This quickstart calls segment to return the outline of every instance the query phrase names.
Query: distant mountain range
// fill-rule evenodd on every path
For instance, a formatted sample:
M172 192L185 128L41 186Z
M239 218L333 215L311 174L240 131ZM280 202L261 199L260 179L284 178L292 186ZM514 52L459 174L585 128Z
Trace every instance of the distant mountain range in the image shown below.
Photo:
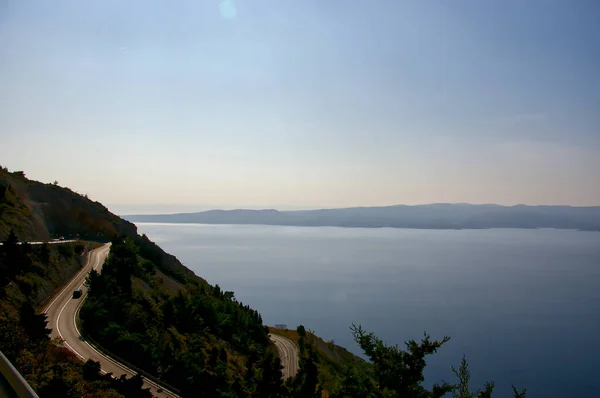
M214 210L192 213L146 215L126 215L122 217L131 222L186 223L221 224L247 224L297 226L326 226L375 228L380 227L428 229L538 228L550 228L600 231L600 206L588 207L554 206L531 206L527 205L505 206L489 204L482 205L462 204L431 204L411 206L402 205L379 207L362 207L295 211L259 210Z

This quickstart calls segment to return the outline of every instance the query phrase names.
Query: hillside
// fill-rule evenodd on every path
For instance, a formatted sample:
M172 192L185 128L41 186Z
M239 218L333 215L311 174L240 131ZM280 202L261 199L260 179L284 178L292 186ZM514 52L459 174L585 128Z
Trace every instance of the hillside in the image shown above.
M441 397L453 391L468 391L463 377L456 386L445 382L429 390L423 386L426 357L436 352L449 338L434 342L427 336L420 342L408 341L405 351L396 346L387 346L374 335L352 326L354 337L372 364L367 363L331 342L327 343L300 327L296 331L276 330L297 342L299 349L299 370L295 377L282 381L281 363L259 313L236 299L234 293L209 284L144 236L139 236L134 225L110 213L105 207L63 187L28 180L22 173L10 173L3 169L0 173L2 187L0 224L5 238L0 250L0 348L42 397L149 397L140 377L112 379L110 375L100 375L98 362L89 361L83 364L57 340L50 340L46 316L34 312L81 267L83 253L98 243L81 241L75 244L53 245L18 244L18 240L45 239L54 234L70 235L112 242L110 254L100 273L91 271L86 281L89 293L81 311L79 320L83 334L107 351L184 397L274 397L285 398L324 397ZM525 397L524 393L515 393L515 397ZM485 391L490 392L494 386L486 386Z
M58 341L48 339L50 332L46 324L45 315L36 313L34 308L39 308L58 291L79 271L84 263L86 251L95 246L96 243L77 243L57 245L16 245L16 237L12 234L0 248L0 349L17 368L40 397L130 397L149 398L149 394L140 389L141 385L137 379L112 379L110 375L101 376L97 370L83 363L70 351Z
M286 337L301 346L300 340L303 339L305 344L309 346L317 355L316 363L319 373L318 380L323 389L326 396L329 392L338 390L345 371L347 367L356 367L365 374L369 374L372 370L370 365L361 358L353 354L346 349L337 345L331 341L327 342L309 331L305 331L303 326L299 326L297 330L283 329L271 327L269 329L271 333L278 334ZM300 336L301 332L305 336Z
M127 215L122 217L133 222L203 223L208 224L251 224L301 226L325 226L373 228L380 227L425 229L473 229L496 228L552 228L600 231L600 207L540 206L519 205L515 206L452 204L431 204L410 206L402 205L382 207L365 207L295 211L259 210L213 210L195 213L148 215Z
M61 235L113 242L111 254L102 274L90 278L90 295L81 313L84 332L115 354L154 376L161 376L185 396L192 395L192 391L203 391L210 396L241 389L248 393L261 391L260 382L264 368L272 366L275 371L280 365L272 349L260 315L249 307L236 301L233 294L212 286L182 265L175 257L165 252L144 236L139 236L134 225L117 217L100 204L63 187L29 180L20 172L11 173L4 169L0 171L2 192L0 226L5 244L0 248L3 258L1 290L9 292L3 297L3 303L13 296L9 293L18 288L17 296L21 298L15 309L25 302L32 308L38 307L81 266L72 268L62 256L51 262L32 256L47 256L37 249L71 252L66 245L15 245L16 240L47 240L50 236ZM65 270L64 276L56 278L52 283L37 276L51 276L54 269ZM21 351L17 349L11 357L19 368ZM13 273L9 265L31 271ZM11 315L16 326L20 320L18 315ZM52 345L41 331L44 342ZM161 375L156 372L161 367L165 370ZM27 378L29 371L22 369ZM283 388L280 375L278 384Z
M84 334L108 351L168 385L183 396L195 396L199 393L209 396L295 396L294 388L283 385L278 355L268 338L268 329L263 325L260 314L235 299L234 293L209 284L144 236L139 236L134 225L112 214L103 206L66 188L53 184L45 184L27 179L23 173L1 169L0 174L2 193L0 226L4 245L0 246L1 284L2 300L0 308L1 330L3 336L8 336L0 346L42 396L122 396L146 396L139 388L139 380L113 382L110 378L99 377L95 363L83 365L57 342L49 340L43 314L31 320L33 308L40 308L83 264L82 252L97 244L93 242L59 245L16 245L17 240L46 240L52 236L61 235L113 242L110 255L101 274L92 274L89 279L90 293L81 312L81 324ZM53 353L48 361L25 363L27 357L38 356L42 349ZM65 370L60 374L48 374L49 380L38 377L59 365ZM36 344L26 342L28 333L35 334ZM19 308L30 308L28 316ZM35 330L29 331L31 321Z
M30 241L41 241L58 236L73 237L78 236L83 239L102 239L120 235L135 236L137 232L136 226L109 212L107 208L102 205L57 184L47 184L27 179L23 172L10 172L4 168L0 168L0 240L4 240L12 228L20 239Z

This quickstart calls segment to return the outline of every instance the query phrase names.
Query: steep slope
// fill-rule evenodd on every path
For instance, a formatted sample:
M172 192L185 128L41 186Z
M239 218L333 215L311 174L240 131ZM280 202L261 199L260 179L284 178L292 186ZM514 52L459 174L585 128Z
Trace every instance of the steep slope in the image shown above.
M370 364L350 352L344 348L335 344L333 341L327 342L309 331L305 331L303 326L299 326L296 330L285 329L270 327L269 329L271 333L283 336L291 340L299 346L305 345L311 347L316 354L316 362L319 373L318 380L324 391L326 393L339 389L341 379L343 378L344 372L348 367L356 367L363 373L367 375L372 372L372 368ZM306 351L300 354L305 355ZM303 343L299 342L303 339Z
M41 398L52 397L112 397L133 396L149 398L149 393L142 391L138 379L112 379L110 375L100 375L99 370L92 364L84 364L59 341L49 339L50 331L47 327L45 314L36 314L34 309L41 306L75 274L80 271L85 257L84 252L96 244L69 243L60 245L17 245L14 235L0 246L0 349L19 371Z
M30 256L53 245L18 245L13 230L21 240L43 240L57 234L113 242L109 259L100 275L90 275L90 294L81 313L83 331L112 353L151 375L168 383L185 396L195 396L202 391L207 396L270 396L269 391L284 391L279 360L269 342L268 333L259 314L248 306L238 302L232 293L210 285L181 264L175 257L165 252L145 236L139 236L134 225L110 213L105 207L70 190L53 184L44 184L27 179L23 173L0 170L0 181L2 188L0 226L5 243L0 249L5 255L2 268L1 292L19 289L21 298L35 309L51 291L36 275L53 275L51 268L68 269L70 274L78 269L59 262L36 261L36 267L30 268ZM16 343L7 348L20 367L21 356L31 354L20 349ZM57 344L48 341L43 315L38 315L36 323L41 329L37 331L52 348ZM90 364L89 381L97 379L97 364ZM18 330L19 317L12 316L14 326L11 330ZM119 391L127 385L124 380L112 388ZM55 251L68 251L67 246L56 245ZM11 267L32 271L13 273ZM38 295L37 291L44 291L44 297ZM69 382L59 379L63 386ZM14 253L25 253L17 258ZM98 379L99 385L107 380ZM23 370L29 379L33 377ZM69 356L71 362L78 362Z
M21 240L47 240L54 236L78 236L86 239L109 238L120 235L134 236L138 233L135 225L122 219L108 211L106 207L74 192L67 188L52 184L47 184L27 179L23 172L10 172L4 168L0 168L0 240L5 239L12 228Z
M298 342L299 362L297 375L283 382L280 361L259 313L236 300L234 293L209 284L144 236L139 236L134 225L112 214L103 206L65 188L28 180L22 173L0 170L0 225L5 243L0 248L0 348L43 396L118 396L145 397L149 392L140 390L142 383L141 377L114 379L99 374L99 364L88 361L84 366L57 341L50 341L44 315L36 315L33 309L46 299L57 286L80 267L76 256L85 246L17 244L16 235L5 231L16 230L22 239L44 239L56 234L111 240L111 253L100 274L91 271L87 281L89 295L80 313L83 332L101 345L103 349L123 359L183 396L235 397L242 396L294 398L331 396L336 397L413 396L425 397L442 396L437 393L455 391L457 387L446 383L430 392L422 385L425 356L432 354L448 340L430 341L428 335L420 343L407 341L407 351L385 345L373 335L355 327L354 337L374 365L369 365L340 347L325 342L300 327L295 331L278 331Z

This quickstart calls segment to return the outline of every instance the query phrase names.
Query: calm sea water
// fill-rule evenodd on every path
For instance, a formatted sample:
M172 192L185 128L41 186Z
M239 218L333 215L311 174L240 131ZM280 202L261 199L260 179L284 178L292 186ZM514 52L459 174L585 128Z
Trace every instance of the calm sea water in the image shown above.
M348 327L353 323L360 324L391 344L401 344L410 338L419 339L425 330L435 338L451 335L451 341L429 360L426 375L427 385L443 379L453 381L450 365L458 366L463 353L470 362L473 386L482 387L485 380L495 380L498 397L509 396L510 384L528 388L529 397L600 397L599 369L600 365L600 233L563 230L530 230L506 229L451 231L445 230L367 229L260 226L156 224L138 223L138 228L199 275L226 290L233 290L239 300L259 310L266 324L284 323L293 328L301 323L327 340L332 340L358 354L361 350L353 341Z

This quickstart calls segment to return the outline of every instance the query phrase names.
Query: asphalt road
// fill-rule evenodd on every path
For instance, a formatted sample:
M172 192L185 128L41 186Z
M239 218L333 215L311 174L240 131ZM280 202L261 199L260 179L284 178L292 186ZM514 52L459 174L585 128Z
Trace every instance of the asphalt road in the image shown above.
M52 328L52 337L61 337L64 341L65 346L77 355L83 361L90 359L100 362L103 373L112 373L116 378L124 374L130 377L136 373L123 365L99 352L82 339L75 321L79 310L87 294L87 289L84 285L86 276L92 268L100 271L103 264L110 250L110 243L101 247L90 252L85 266L45 308L43 312L48 315L48 327ZM153 382L144 378L144 388L149 388L155 397L176 397L178 396L165 390L161 392L157 391L160 387ZM83 295L78 299L72 299L72 292L77 289L82 289Z
M283 368L282 372L283 374L283 378L286 379L295 376L298 370L298 349L295 343L289 339L285 337L275 334L270 334L269 336L276 346L278 351Z
M35 241L27 242L28 244L33 245L40 245L45 243L50 244L58 244L73 243L78 241L79 240L75 240L71 239L72 240L60 240L40 241ZM22 244L24 242L18 242L18 244ZM3 245L2 241L1 243L0 241L0 245Z
M65 346L73 352L83 361L90 359L100 362L103 373L112 373L116 378L123 374L132 377L136 372L99 352L88 343L83 340L76 324L78 313L87 295L87 289L84 285L85 279L91 269L100 270L110 250L110 243L101 247L90 252L86 264L80 272L64 287L62 291L53 298L43 311L48 317L48 325L52 330L52 337L59 337L63 339ZM276 346L283 368L282 372L284 379L295 376L298 370L298 349L294 342L285 337L273 334L268 335ZM144 388L149 388L153 395L157 397L178 397L177 395L164 389L159 393L160 386L144 377ZM83 294L79 299L72 299L72 292L77 289L81 289Z

